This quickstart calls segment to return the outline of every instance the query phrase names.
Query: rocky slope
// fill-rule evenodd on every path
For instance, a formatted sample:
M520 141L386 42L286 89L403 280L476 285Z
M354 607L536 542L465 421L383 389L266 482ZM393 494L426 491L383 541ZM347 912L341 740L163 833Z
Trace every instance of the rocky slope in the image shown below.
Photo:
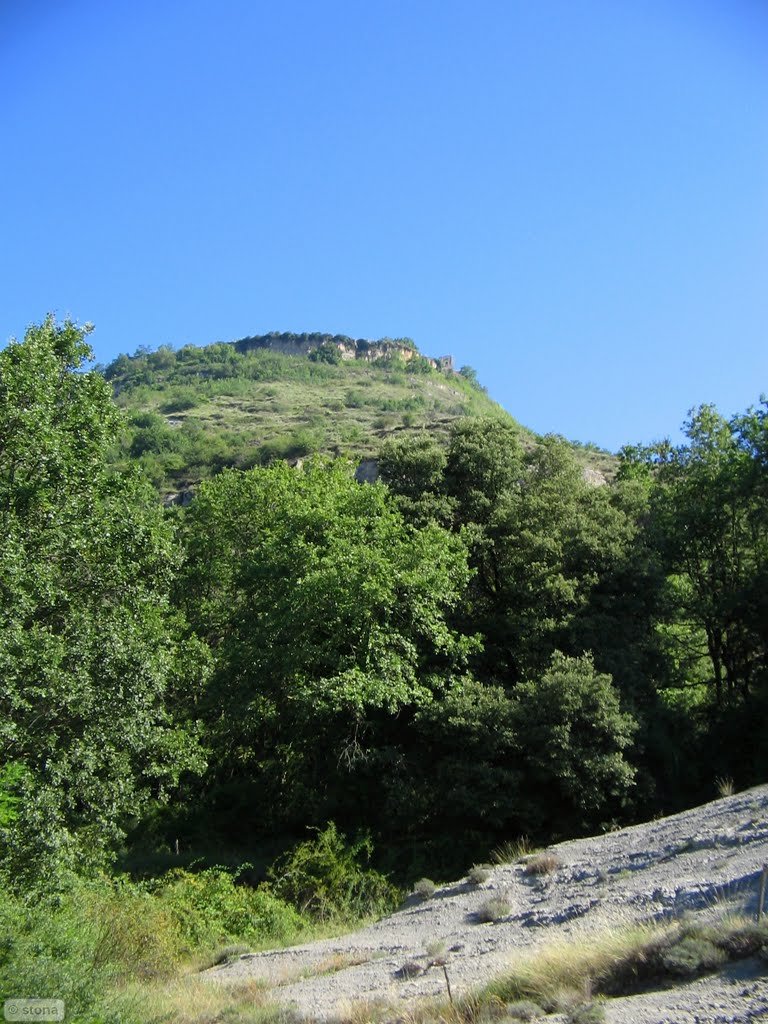
M207 973L211 982L226 983L258 978L273 986L277 1001L312 1019L327 1020L348 1011L352 1003L384 1001L403 1008L420 997L445 995L446 978L442 967L429 965L438 944L445 948L446 968L454 995L464 995L505 969L520 952L559 939L585 943L591 935L630 921L673 917L688 912L712 914L733 903L751 914L756 910L761 869L768 858L768 785L666 818L597 837L566 842L552 848L553 868L548 874L527 874L523 862L494 867L486 881L476 885L466 880L437 889L429 900L413 895L397 913L353 934L289 949L249 954ZM719 975L668 991L609 1001L606 1013L609 1023L768 1020L768 983L763 962L734 965ZM482 923L483 905L497 897L505 900L509 908L496 923Z

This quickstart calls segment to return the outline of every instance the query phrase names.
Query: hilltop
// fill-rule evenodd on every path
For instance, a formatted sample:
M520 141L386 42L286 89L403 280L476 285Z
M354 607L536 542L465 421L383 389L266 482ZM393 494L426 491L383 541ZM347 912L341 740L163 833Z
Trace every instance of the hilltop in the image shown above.
M375 457L387 438L425 433L443 440L457 419L481 417L501 420L515 427L523 441L534 437L489 396L470 366L455 369L452 356L429 357L421 354L411 338L353 339L344 335L272 333L198 347L139 349L133 356L121 355L103 369L118 404L126 412L129 426L117 459L140 462L162 494L173 500L226 466L246 469L278 459L296 460L314 453L349 456L357 461ZM578 449L583 463L610 477L612 459L607 453Z
M227 465L244 469L280 458L295 459L317 452L363 459L375 454L386 437L426 431L440 438L459 417L501 418L527 433L488 395L469 366L454 371L452 357L425 358L410 339L355 340L339 334L271 334L198 347L139 349L133 356L121 355L103 370L118 403L128 415L129 428L120 458L140 461L162 492L183 492Z

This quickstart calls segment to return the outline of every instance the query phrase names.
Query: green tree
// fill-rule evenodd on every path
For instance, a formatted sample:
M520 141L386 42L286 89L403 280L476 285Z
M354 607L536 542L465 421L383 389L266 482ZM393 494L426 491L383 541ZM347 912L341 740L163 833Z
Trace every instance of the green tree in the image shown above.
M379 455L379 466L381 477L393 493L397 506L408 521L420 526L432 520L442 525L449 525L454 519L454 503L444 492L443 478L447 461L446 448L429 435L425 434L421 436L391 439L383 445Z
M768 568L768 516L766 512L765 411L724 419L713 406L705 405L695 411L685 425L686 443L676 446L664 443L637 451L624 450L624 459L631 467L640 459L653 469L652 513L658 542L668 576L668 623L664 635L677 656L685 682L697 681L703 664L717 706L748 701L761 686L766 672L765 620L760 610L767 608L763 588Z
M225 472L202 486L187 518L188 561L181 591L192 623L215 649L216 669L207 694L208 742L219 785L233 785L245 803L258 790L263 800L248 814L253 827L266 829L280 822L301 825L337 817L338 804L354 789L354 775L369 761L376 723L431 701L441 673L464 661L471 643L450 630L444 616L456 603L469 575L462 541L433 524L417 530L406 526L383 487L356 485L350 465L312 461L298 471L282 463L244 473Z
M621 712L619 695L609 676L596 671L590 654L575 658L554 652L548 669L540 677L522 682L514 690L511 720L517 738L519 755L525 767L524 785L520 792L521 811L531 832L540 833L544 824L556 834L566 835L591 828L620 814L633 785L634 769L624 757L637 727L631 715Z
M172 720L167 704L177 686L196 687L204 660L195 643L180 644L180 622L169 606L169 587L179 556L153 491L135 475L119 476L110 471L106 455L121 425L103 377L81 370L91 355L84 330L68 321L58 326L50 316L42 325L30 328L22 342L11 341L0 357L0 761L23 766L16 817L3 831L0 847L7 866L23 879L43 871L51 878L56 868L99 863L119 839L126 816L137 813L148 796L166 793L182 769L196 764L189 735Z

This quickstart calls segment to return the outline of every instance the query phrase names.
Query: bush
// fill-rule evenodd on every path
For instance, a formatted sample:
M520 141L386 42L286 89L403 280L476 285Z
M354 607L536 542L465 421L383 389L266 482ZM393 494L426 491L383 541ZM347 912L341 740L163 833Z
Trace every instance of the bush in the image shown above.
M431 879L425 878L421 878L414 884L414 893L425 900L431 898L434 894L436 890L436 885Z
M478 909L476 913L476 919L481 923L494 923L509 915L511 908L509 901L503 897L495 897L483 903Z
M518 1000L507 1005L505 1009L507 1017L513 1020L528 1021L533 1020L544 1015L545 1011L538 1004L528 1000Z
M479 864L473 866L469 872L467 877L470 883L477 885L484 883L491 877L492 873L491 866L487 864Z
M740 959L754 955L768 945L768 925L761 923L745 922L727 930L723 934L713 938L715 945L722 949L733 959Z
M349 920L373 915L380 916L395 908L399 898L399 892L384 876L374 870L360 866L359 857L371 858L372 846L369 838L365 837L350 845L331 821L323 831L318 831L316 838L300 843L273 864L268 872L273 892L281 899L293 904L302 913L306 913L319 920Z
M533 856L526 864L524 871L525 875L531 875L538 876L551 874L561 866L561 863L555 854L545 852Z
M605 1009L602 1003L598 1002L585 1002L577 1005L570 1010L566 1016L566 1024L602 1024L606 1019Z
M281 944L294 937L304 929L305 923L296 909L264 886L254 889L237 883L235 876L221 868L211 868L196 874L178 868L169 872L155 889L161 903L175 918L181 935L190 949L205 945L217 945L233 939L242 939L257 944Z
M679 978L692 977L709 970L715 969L723 964L728 958L726 951L705 938L694 935L687 935L661 954L661 964L666 972Z
M325 342L309 353L309 359L313 362L326 363L334 365L341 363L342 357L339 348L335 345L329 342Z
M111 993L116 983L132 979L140 980L171 975L176 971L178 947L173 921L151 899L134 888L131 892L120 891L106 881L87 885L75 881L71 892L63 898L30 901L0 891L0 992L21 997L56 998L65 1000L68 1020L75 1020L83 1024L113 1024L122 1019Z
M186 389L177 391L159 407L161 412L165 414L170 414L176 412L183 412L197 407L204 398L190 389Z

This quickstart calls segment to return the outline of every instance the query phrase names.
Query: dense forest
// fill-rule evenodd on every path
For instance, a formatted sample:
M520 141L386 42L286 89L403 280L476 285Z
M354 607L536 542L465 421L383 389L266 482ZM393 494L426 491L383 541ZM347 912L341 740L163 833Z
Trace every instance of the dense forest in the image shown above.
M154 976L203 947L244 937L253 944L290 940L312 928L386 909L421 875L455 877L513 839L543 843L665 813L765 779L768 754L758 732L768 706L768 427L765 404L728 418L709 405L690 413L683 443L624 448L612 482L598 487L585 477L579 451L559 437L534 437L501 414L456 416L440 430L385 431L377 448L382 479L371 486L355 482L351 443L334 457L310 443L298 468L287 464L277 443L241 459L234 445L197 477L189 506L164 508L157 488L188 473L187 455L157 411L124 413L130 360L123 356L108 370L88 370L87 330L49 319L0 353L0 888L0 980L31 978L40 994L64 992L83 1020L132 1019L125 1007L105 1003L105 987ZM147 389L166 363L167 414L197 402L179 368L204 358L224 367L205 387L238 389L230 363L337 384L352 367L215 346L215 355L144 353ZM468 369L455 386L460 395L485 397ZM414 361L400 375L437 372ZM205 448L200 424L187 430ZM343 393L363 386L350 376Z

